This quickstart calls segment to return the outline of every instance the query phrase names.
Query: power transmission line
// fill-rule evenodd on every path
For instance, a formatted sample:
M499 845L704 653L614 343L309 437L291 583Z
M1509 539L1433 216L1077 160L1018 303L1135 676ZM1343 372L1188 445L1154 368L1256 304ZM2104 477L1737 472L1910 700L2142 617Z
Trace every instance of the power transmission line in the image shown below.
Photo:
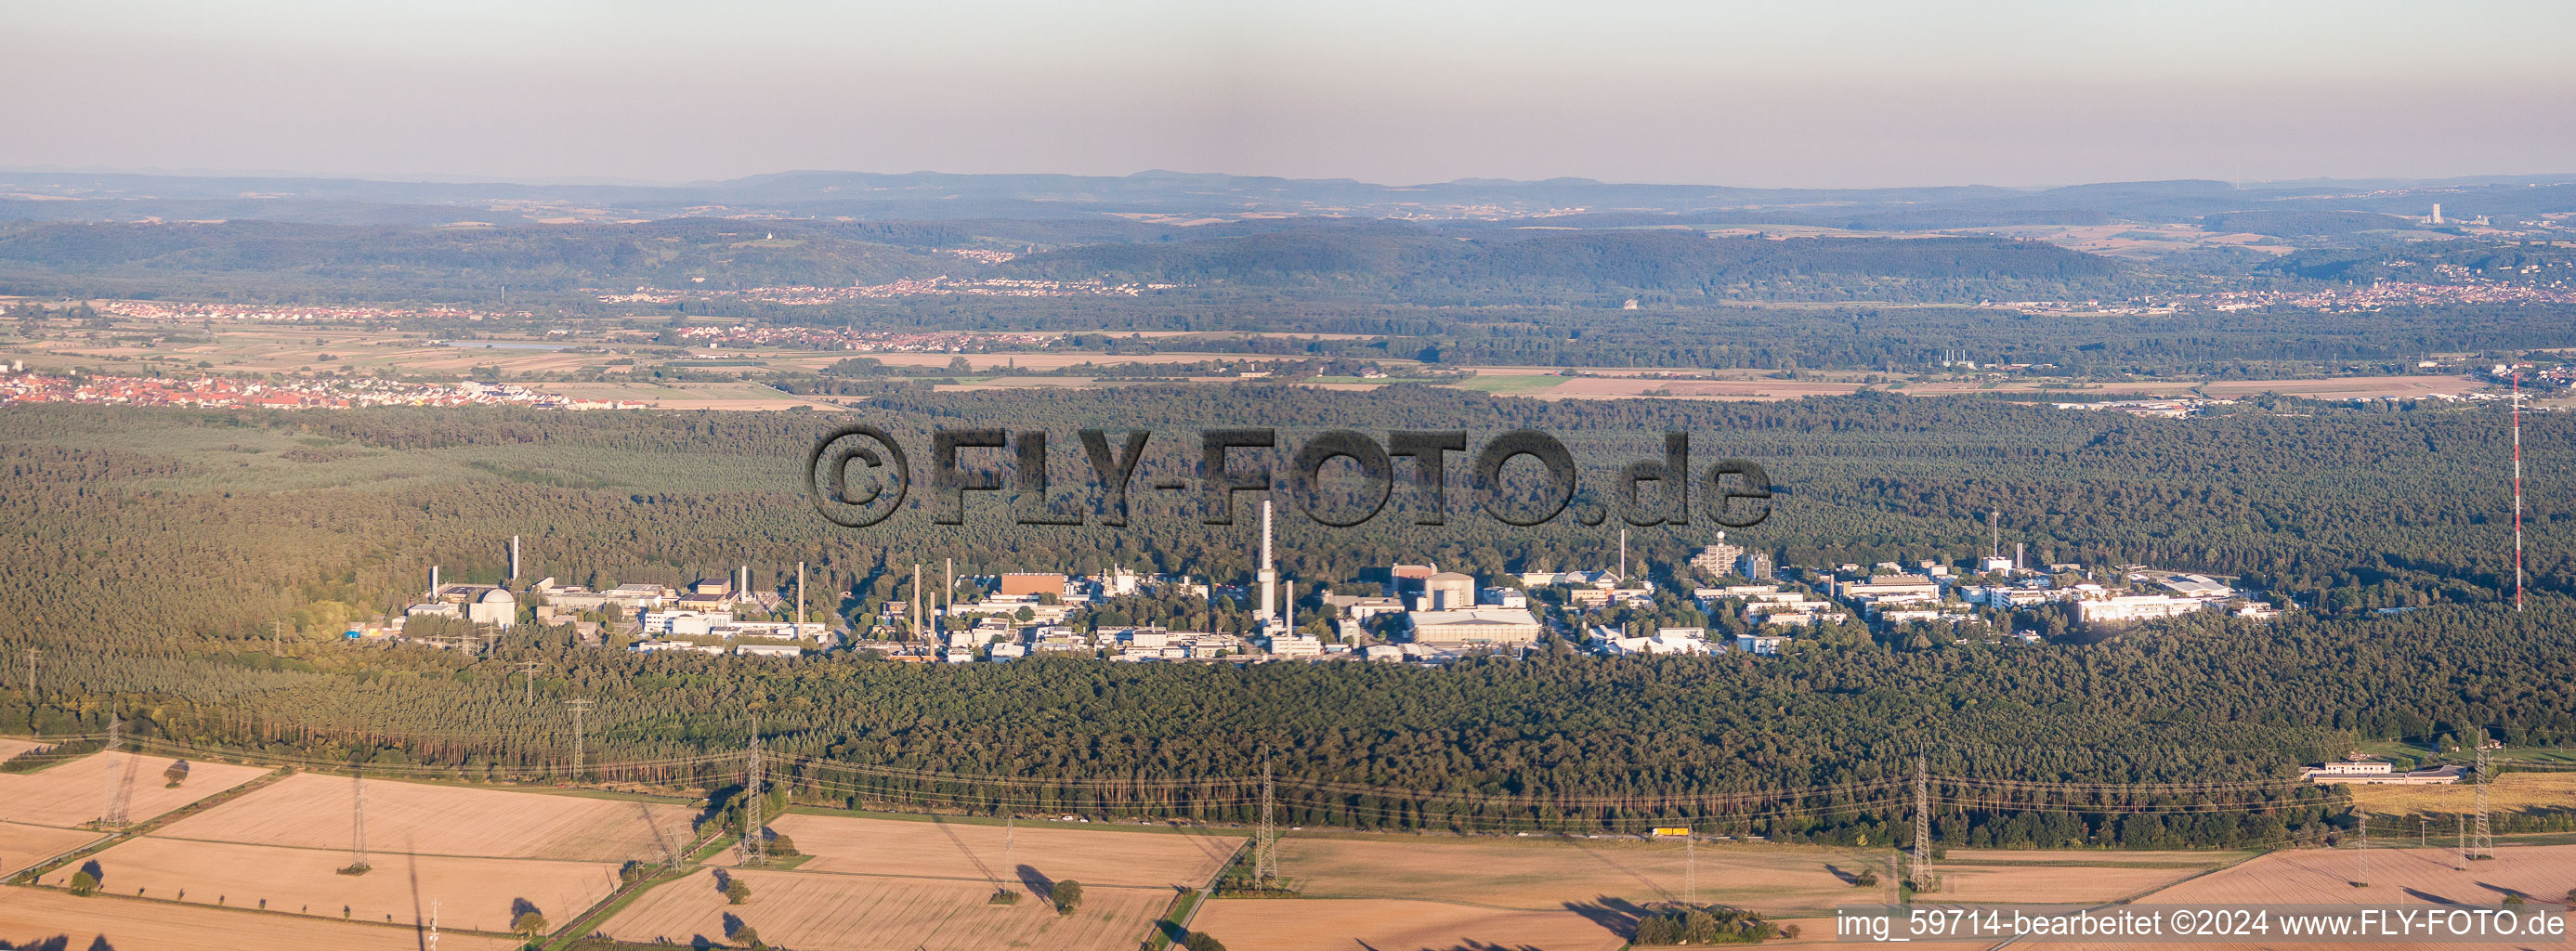
M538 661L530 660L521 662L521 666L526 679L525 687L526 689L525 702L531 705L533 704L533 686L538 666Z

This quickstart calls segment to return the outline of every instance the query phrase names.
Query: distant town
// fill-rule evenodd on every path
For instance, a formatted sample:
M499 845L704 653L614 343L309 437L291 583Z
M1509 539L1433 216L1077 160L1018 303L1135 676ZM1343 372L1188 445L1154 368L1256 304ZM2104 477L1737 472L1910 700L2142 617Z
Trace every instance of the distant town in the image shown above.
M382 406L443 407L508 405L553 409L643 408L643 404L623 401L580 400L510 385L464 380L452 385L421 384L362 377L304 377L273 380L223 376L159 377L65 375L26 371L21 360L0 368L0 405L15 403L79 403L103 405L281 409L344 408Z

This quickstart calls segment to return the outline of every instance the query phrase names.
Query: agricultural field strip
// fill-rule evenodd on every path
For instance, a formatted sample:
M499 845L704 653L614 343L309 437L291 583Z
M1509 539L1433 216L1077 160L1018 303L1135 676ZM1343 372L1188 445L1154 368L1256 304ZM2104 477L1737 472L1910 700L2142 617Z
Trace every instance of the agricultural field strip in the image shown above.
M1003 878L909 873L888 873L806 868L801 866L796 868L755 869L771 874L839 876L843 877L922 881L954 882L984 885L1000 884L1006 887L1019 881L1016 877ZM1080 880L1085 890L1099 888L1171 892L1169 884L1142 884Z
M2216 862L2197 862L2111 861L2089 862L2078 860L2046 860L2024 861L1998 860L1952 860L1939 860L1936 865L1941 868L1966 867L2042 867L2087 868L2175 869L2208 868ZM2244 859L2231 859L2227 864Z
M306 947L335 951L352 946L337 939L323 944L317 934L350 935L353 928L387 936L386 948L414 948L418 940L418 925L330 919L243 908L104 894L82 898L50 889L0 886L9 899L0 903L0 928L33 928L39 931L110 936L98 926L118 927L132 918L142 930L167 929L190 938L215 936L199 945L179 940L137 940L131 932L123 932L127 947L236 949L246 946L245 939L263 939L266 943L253 942L249 945L298 951ZM471 931L442 929L443 939L452 933L459 947L513 951L519 947L516 941ZM186 919L228 915L223 926ZM306 944L296 940L308 937L315 943ZM120 913L142 908L138 914Z
M0 819L69 829L97 819L104 806L99 757L136 755L101 751L30 773L0 774ZM129 816L142 824L259 779L272 769L193 761L191 777L177 789L166 788L161 774L174 759L140 755L132 773Z
M406 848L390 848L371 845L370 854L381 856L403 856L423 858L462 859L491 861L566 863L603 863L605 859L574 859L519 855L498 855L418 851ZM148 833L137 837L170 841L266 848L306 852L322 852L347 854L350 850L348 845L316 845Z
M533 798L538 793L378 780L367 784L370 835L382 851L484 858L546 858L612 861L645 857L658 850L653 841L656 833L671 841L690 839L687 810L654 804L575 796ZM336 816L349 800L345 778L301 772L256 793L173 823L163 837L256 845L290 845L326 849L347 845L345 822L315 824L306 817L323 811ZM626 809L631 806L649 818L650 826Z
M854 945L889 948L918 942L943 949L1025 945L1009 941L961 944L945 934L956 928L989 939L993 923L960 920L972 914L1001 914L1006 928L1059 926L1054 913L1032 914L1035 906L990 906L981 901L983 881L959 883L908 876L854 876L781 870L752 870L741 874L754 885L755 898L737 913L757 926L775 929L768 940L852 947L842 936L899 930L916 935L896 942ZM670 939L683 932L705 937L710 914L733 914L697 873L654 887L653 892L615 916L604 930L627 940ZM1165 905L1164 888L1107 887L1099 897L1120 907L1086 911L1059 924L1079 933L1054 935L1055 947L1124 948L1151 925ZM792 923L759 920L797 909L818 898L827 900L822 911L794 916ZM861 878L881 879L852 893L832 879L848 882ZM686 883L702 883L695 891Z
M144 838L126 841L96 856L110 891L120 896L142 885L155 897L178 895L202 905L210 895L220 907L228 896L239 906L259 902L263 909L327 917L330 909L355 910L357 919L405 921L426 915L422 902L444 898L447 925L500 934L507 930L515 901L530 902L551 915L594 904L617 887L616 870L606 862L373 855L376 872L355 876L334 873L349 861L348 853ZM37 884L67 888L72 871L58 868Z
M90 848L110 837L110 833L61 828L0 820L0 878L54 862L56 858Z

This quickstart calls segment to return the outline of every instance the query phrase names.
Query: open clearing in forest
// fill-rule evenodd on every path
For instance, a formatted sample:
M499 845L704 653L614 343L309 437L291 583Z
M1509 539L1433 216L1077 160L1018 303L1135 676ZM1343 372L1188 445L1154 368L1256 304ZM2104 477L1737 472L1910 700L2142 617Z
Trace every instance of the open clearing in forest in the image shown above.
M1640 905L1683 899L1687 872L1681 843L1634 839L1370 837L1299 837L1281 840L1280 871L1312 897L1412 899L1461 902L1532 911L1561 911L1569 907L1620 901ZM1856 888L1849 880L1864 868L1877 868L1884 880L1888 853L1786 845L1702 843L1697 848L1697 898L1775 914L1821 913L1845 902L1883 900L1884 890Z
M368 841L378 850L467 857L555 859L617 863L627 860L660 861L666 851L677 852L689 843L695 810L675 805L470 787L368 780L364 783ZM304 772L153 832L155 837L346 851L352 843L351 813L357 786L351 778Z
M102 896L82 898L40 888L0 887L0 939L16 947L54 947L43 942L60 936L65 948L92 949L100 941L119 951L239 951L245 947L274 951L419 951L422 938L416 928L361 924L252 911L187 906ZM513 940L459 933L441 933L440 951L510 951L520 944Z
M1015 885L1025 896L1014 905L987 905L993 886L980 882L796 871L710 870L653 888L614 917L601 929L612 937L628 942L726 943L742 924L753 927L765 944L808 951L927 948L931 951L991 951L1020 948L1054 951L1131 951L1175 897L1169 888L1115 888L1084 882L1084 899L1074 914L1061 916L1026 886ZM732 906L720 891L718 873L739 876L752 892L748 904Z
M67 828L97 820L105 810L110 789L118 785L127 790L127 818L140 822L244 783L271 771L267 768L192 761L189 774L178 788L168 788L164 772L174 760L170 758L105 750L33 773L0 775L0 821Z
M799 870L1015 882L1025 877L1022 868L1046 880L1072 879L1085 884L1165 888L1176 885L1203 887L1244 841L1241 835L1120 831L1113 828L1069 828L1049 823L1022 823L1012 830L996 825L791 813L767 824L775 832L789 837L799 852L812 856Z
M517 911L529 906L557 921L566 921L615 890L617 866L612 863L406 855L399 840L387 841L371 835L370 872L362 875L336 874L352 860L349 851L245 845L141 837L123 842L87 859L45 874L38 884L64 887L76 871L95 867L103 892L201 904L339 919L346 907L351 920L406 924L425 919L431 902L438 902L442 927L506 932Z
M1614 951L1624 946L1632 916L1609 910L1512 911L1438 902L1379 899L1217 899L1198 911L1191 924L1237 951L1316 951L1333 948L1354 951L1456 951L1460 949L1509 949L1513 951Z

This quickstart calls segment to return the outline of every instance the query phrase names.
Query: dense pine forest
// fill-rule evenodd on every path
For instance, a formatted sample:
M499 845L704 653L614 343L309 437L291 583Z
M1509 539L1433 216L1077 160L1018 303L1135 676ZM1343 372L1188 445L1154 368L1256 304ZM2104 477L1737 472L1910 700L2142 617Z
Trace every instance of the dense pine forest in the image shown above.
M389 410L283 413L23 406L0 410L6 513L22 540L0 554L11 584L0 622L0 729L100 733L114 710L140 735L376 768L498 778L560 775L570 741L561 700L593 699L588 762L662 764L598 778L721 785L753 723L789 756L799 793L819 801L964 810L1056 809L1243 819L1245 779L1274 764L1292 821L1410 828L1621 827L1652 816L1695 815L1777 835L1879 841L1917 754L1940 776L2097 783L2252 783L2377 737L2563 744L2576 730L2566 495L2568 419L2546 414L2529 421L2532 610L2512 614L2503 481L2510 446L2496 409L2247 404L2209 419L2153 420L1980 401L1873 395L1764 404L1532 401L1405 386L1363 395L1281 387L1144 387L1061 395L893 391L848 416L889 428L916 453L913 507L871 530L832 527L803 498L803 457L834 415ZM1547 430L1574 448L1593 504L1618 464L1658 454L1664 431L1689 431L1694 462L1756 459L1774 480L1773 516L1728 537L1799 565L1966 557L1983 551L1987 509L2040 560L2219 572L2300 609L2276 624L2207 618L2029 646L1834 635L1789 656L1602 660L1559 651L1433 670L1362 664L1130 665L1067 658L951 669L831 656L792 661L633 654L573 647L562 632L523 626L490 657L340 643L345 621L381 615L424 587L433 563L451 580L502 581L508 536L525 537L534 580L680 583L747 563L760 584L780 586L806 561L815 606L861 620L901 593L911 565L956 558L961 573L1132 567L1246 581L1251 526L1207 526L1194 509L1140 498L1132 526L1018 527L989 499L958 527L933 524L927 504L927 429L972 425L1050 430L1059 495L1083 482L1079 427L1154 430L1147 472L1180 471L1202 426L1276 425L1292 444L1320 428ZM1446 525L1418 525L1401 509L1349 530L1284 517L1281 568L1301 589L1360 583L1393 561L1484 573L1608 565L1619 522L1512 528L1475 511L1454 488ZM1999 802L1956 811L1944 839L2020 844L2261 843L2338 815L2328 793L2272 786L2254 813L2141 812L2125 801L2090 816L2026 813ZM1635 528L1630 547L1662 581L1720 526ZM41 649L31 690L19 649Z

